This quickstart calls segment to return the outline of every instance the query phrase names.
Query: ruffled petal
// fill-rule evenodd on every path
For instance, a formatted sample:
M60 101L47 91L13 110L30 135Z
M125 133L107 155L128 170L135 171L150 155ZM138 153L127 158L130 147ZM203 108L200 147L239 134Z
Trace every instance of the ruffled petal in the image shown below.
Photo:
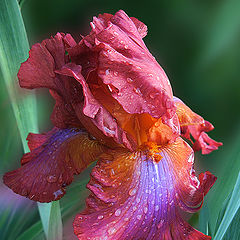
M223 146L221 142L217 142L211 139L205 132L208 132L214 129L213 125L209 122L203 119L202 117L195 113L178 98L174 96L174 101L177 108L176 112L179 120L181 131L181 136L191 141L191 136L195 139L195 143L193 145L194 150L197 151L201 150L203 155L204 154L208 154L214 150L217 150L219 146Z
M90 121L92 121L97 128L103 132L105 136L113 138L117 143L125 145L128 149L132 150L136 148L136 144L133 138L119 126L115 119L94 97L89 88L89 87L81 73L82 67L73 63L69 63L71 64L66 65L60 70L55 72L64 75L74 77L81 85L83 90L84 98L84 105L82 110L84 115L88 117ZM78 106L75 107L76 113L78 110Z
M101 86L100 82L107 86L112 97L117 100L126 112L131 114L148 113L155 118L162 118L164 122L173 117L175 112L175 108L172 96L172 90L168 78L153 56L149 52L142 39L146 32L146 26L142 23L134 18L130 19L122 9L113 16L108 14L99 15L98 19L95 16L91 24L92 28L92 32L81 41L78 45L73 48L68 49L72 62L82 66L82 73L88 84L93 84ZM95 80L88 77L95 71L100 79L100 80L96 76Z
M131 153L121 149L104 153L100 158L95 168L93 169L88 187L91 191L85 211L77 215L74 221L74 230L79 239L112 239L117 240L132 239L136 240L141 239L189 240L200 239L205 240L211 238L194 229L180 217L179 207L189 212L196 211L201 205L204 196L212 186L216 178L208 172L200 175L200 180L194 175L193 166L193 150L180 137L174 143L161 148L157 146L147 146L141 151Z
M60 199L65 193L65 187L73 181L73 175L78 174L82 171L102 153L105 149L105 147L94 140L90 140L87 133L74 128L68 129L59 129L55 128L46 134L29 134L28 139L31 152L25 154L21 160L22 165L19 169L6 173L3 178L4 183L16 193L35 201L44 202L48 202Z
M21 87L30 89L37 88L49 88L51 94L56 101L56 103L51 118L54 125L60 128L65 128L73 126L76 127L81 127L81 124L72 106L72 103L78 103L83 101L82 91L81 86L74 78L70 78L65 76L61 76L55 73L56 70L61 68L70 61L68 55L66 55L66 48L73 47L77 44L72 37L68 33L67 35L58 33L54 38L44 40L41 44L38 43L33 45L30 51L28 60L22 64L18 73L19 83Z

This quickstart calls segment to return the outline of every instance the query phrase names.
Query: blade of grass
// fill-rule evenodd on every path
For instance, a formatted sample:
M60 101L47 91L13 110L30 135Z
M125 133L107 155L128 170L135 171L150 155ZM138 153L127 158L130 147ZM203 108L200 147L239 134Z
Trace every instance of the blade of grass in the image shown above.
M219 226L215 235L214 239L222 240L229 227L238 211L238 210L240 207L240 172L239 174L235 185L230 199L227 206L221 222Z
M17 84L17 80L16 75L21 63L27 59L28 55L29 46L23 21L17 0L0 0L0 7L1 10L0 15L0 67L3 79L7 87L16 120L25 152L29 150L25 139L29 132L38 132L37 121L36 99L33 93L28 93L25 91L20 90ZM48 239L48 232L53 233L54 224L50 220L49 222L52 205L51 203L44 206L39 204L38 206L45 234L46 234ZM61 221L60 209L59 204L55 204L53 213L58 213L54 219L60 218L57 221L60 225ZM62 229L62 226L58 227L59 231ZM63 233L57 233L59 237Z

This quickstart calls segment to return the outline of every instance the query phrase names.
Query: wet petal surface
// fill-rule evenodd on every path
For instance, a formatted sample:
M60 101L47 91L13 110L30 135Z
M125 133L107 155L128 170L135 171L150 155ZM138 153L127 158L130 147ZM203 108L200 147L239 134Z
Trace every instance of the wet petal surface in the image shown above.
M29 134L28 139L31 152L24 155L21 161L22 167L16 170L6 173L3 178L4 183L16 193L29 198L29 199L41 202L48 202L60 199L65 193L65 187L73 181L73 175L78 174L88 166L92 162L96 160L97 156L101 154L106 148L94 140L90 140L87 133L77 129L61 129L54 128L53 130L45 134Z
M209 122L203 119L202 117L195 113L177 97L174 97L174 101L176 105L177 109L176 112L179 120L181 131L181 136L191 141L191 136L193 137L195 141L193 145L193 149L196 151L202 150L202 154L208 154L212 152L213 150L217 150L219 146L223 146L221 142L217 142L211 139L206 132L208 132L214 129L213 125Z
M194 175L193 166L193 153L190 147L179 137L176 142L164 148L148 148L142 151L130 153L123 150L117 150L103 154L96 166L93 170L91 179L88 187L92 192L87 200L87 206L86 210L75 218L74 225L75 234L81 239L175 239L211 239L207 236L194 229L180 217L179 210L180 207L186 211L192 212L198 210L202 202L203 198L215 181L216 179L213 175L206 173L200 176L200 180Z

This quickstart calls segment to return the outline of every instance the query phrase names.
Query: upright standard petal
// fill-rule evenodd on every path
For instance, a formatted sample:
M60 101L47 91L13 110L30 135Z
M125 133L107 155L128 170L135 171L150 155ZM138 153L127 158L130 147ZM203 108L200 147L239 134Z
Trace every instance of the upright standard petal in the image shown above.
M21 161L22 166L19 169L6 173L3 178L4 183L15 192L32 200L42 202L48 202L60 199L65 193L65 187L73 181L73 175L78 174L97 158L106 148L94 140L90 140L88 134L81 130L73 128L69 129L59 129L55 128L46 134L29 134L28 139L31 152L25 154Z
M193 166L193 151L180 137L175 142L164 147L160 147L156 145L148 146L141 151L131 153L121 149L105 153L101 156L99 161L91 174L91 179L88 187L92 192L87 200L87 207L85 211L77 215L74 221L74 230L79 239L106 239L110 240L139 239L190 240L200 239L205 240L211 238L197 231L181 218L179 211L179 207L190 212L197 211L200 207L204 196L211 187L216 179L212 174L206 173L200 176L200 180L194 175Z
M149 52L142 39L146 34L146 28L144 24L134 18L129 18L126 13L121 10L113 16L109 14L99 15L98 19L95 16L91 24L92 28L91 33L85 37L78 45L68 49L69 55L72 61L76 64L82 66L82 73L94 97L95 97L94 89L98 88L102 91L103 99L101 103L107 109L108 102L104 100L104 89L107 88L109 93L119 104L127 114L138 114L147 113L157 119L162 117L164 123L169 124L170 127L174 129L174 127L168 119L173 117L175 113L175 106L173 101L172 90L168 78L153 56Z
M223 146L221 142L217 142L210 138L210 137L205 133L214 129L213 125L209 122L203 119L202 117L195 113L178 98L174 96L174 101L176 105L177 109L176 111L179 121L181 129L181 136L191 141L191 136L195 139L195 143L193 145L193 149L196 151L202 150L202 154L208 154L214 150L217 150L219 146Z
M83 101L82 89L80 84L75 79L56 74L56 70L60 69L70 61L69 57L66 53L66 48L70 46L74 46L75 42L69 34L66 35L58 33L56 36L45 40L40 44L38 43L32 46L30 51L28 60L22 64L18 73L19 83L21 87L30 89L37 88L49 88L51 94L56 101L56 103L51 118L54 125L60 128L75 127L80 127L81 124L73 108L72 103L78 104Z

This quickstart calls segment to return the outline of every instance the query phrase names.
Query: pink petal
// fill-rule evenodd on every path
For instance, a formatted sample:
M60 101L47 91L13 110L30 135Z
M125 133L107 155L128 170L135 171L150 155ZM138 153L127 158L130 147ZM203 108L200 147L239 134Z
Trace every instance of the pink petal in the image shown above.
M54 70L60 69L67 63L69 62L69 57L65 53L67 47L74 47L76 44L73 38L69 34L65 35L59 33L53 38L45 40L40 44L38 43L32 46L32 48L29 53L29 57L27 61L22 64L18 73L19 83L21 87L30 89L37 88L49 88L52 95L55 99L56 103L51 119L56 127L65 128L71 126L80 127L81 125L72 107L72 102L79 102L83 101L82 96L82 92L80 84L73 78L67 78L56 74Z
M82 86L84 97L84 103L83 112L85 116L89 117L89 120L93 122L95 126L104 133L105 136L114 138L115 141L120 144L124 144L128 149L132 150L136 148L136 144L132 137L125 132L118 124L111 114L95 99L90 90L84 78L81 73L81 67L72 63L64 66L61 70L57 71L57 73L65 75L74 77Z

